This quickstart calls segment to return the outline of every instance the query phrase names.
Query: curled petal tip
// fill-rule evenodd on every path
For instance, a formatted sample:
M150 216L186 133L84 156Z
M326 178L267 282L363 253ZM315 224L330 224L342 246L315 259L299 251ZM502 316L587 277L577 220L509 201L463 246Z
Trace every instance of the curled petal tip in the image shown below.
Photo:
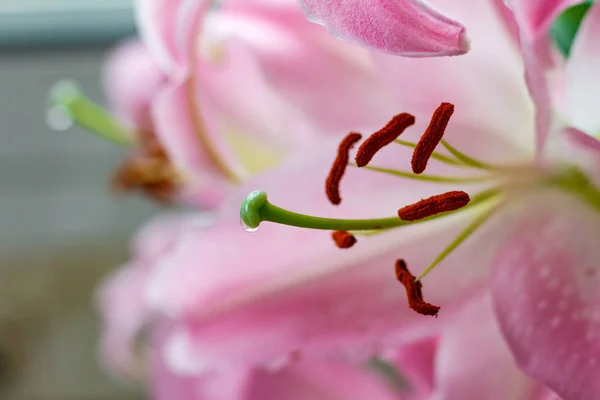
M463 30L460 35L459 40L458 47L458 51L457 55L460 55L465 54L469 52L471 48L471 42L466 32L467 31L463 29Z
M245 197L241 204L240 213L240 220L245 230L252 231L257 229L262 221L261 214L261 208L267 201L267 194L262 191L253 191Z

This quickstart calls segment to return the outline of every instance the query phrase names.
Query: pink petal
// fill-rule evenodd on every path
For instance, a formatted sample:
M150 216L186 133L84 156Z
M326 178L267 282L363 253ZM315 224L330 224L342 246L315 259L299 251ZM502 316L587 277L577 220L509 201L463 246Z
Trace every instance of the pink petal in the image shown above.
M600 91L600 79L597 68L600 62L600 6L594 4L585 16L573 45L566 71L566 88L567 116L572 124L579 129L591 135L597 135L600 131L600 118L598 111L600 107L600 101L597 95Z
M464 54L470 49L464 27L458 22L447 17L421 0L397 0L392 3L384 3L379 0L348 1L330 0L301 0L300 2L309 20L323 25L334 35L357 44L383 51L391 54L415 57L443 56Z
M579 400L600 398L600 339L600 296L597 290L600 276L598 265L600 250L597 239L600 234L600 220L593 210L578 200L553 194L538 197L537 203L524 210L520 223L499 254L495 263L492 290L496 310L502 330L521 368L529 375L544 382L566 400Z
M193 123L193 113L196 109L190 101L187 80L182 83L174 84L163 91L156 99L153 105L153 114L157 137L169 155L170 160L185 174L190 181L188 189L195 194L188 196L194 198L200 206L213 207L220 203L227 188L226 178L207 152L204 144L200 138L200 134ZM218 115L210 98L206 95L200 95L199 103L201 111L197 115L203 126L202 134L210 143L213 147L216 155L229 167L236 165L233 155L220 134L218 123Z
M105 64L104 71L104 82L105 92L109 105L116 113L120 117L131 124L137 129L148 132L152 132L152 123L150 113L150 107L151 101L165 82L165 77L155 63L149 52L140 42L131 40L119 44L110 54Z
M134 345L135 338L150 318L151 312L146 306L144 300L144 296L147 280L151 271L136 263L122 267L115 272L102 286L99 291L98 306L103 317L104 327L101 342L102 357L108 368L124 373L131 374L140 373L136 370L141 366L135 364Z
M201 66L202 70L198 74L200 80L199 89L205 92L209 96L223 118L222 131L232 127L239 133L252 139L264 143L264 147L277 148L281 153L297 145L308 142L315 136L307 120L302 117L285 98L277 94L267 80L265 74L258 63L257 55L252 54L252 50L238 41L229 41L222 55L223 60L213 63L206 63Z
M326 364L322 363L314 364L306 363L283 369L276 373L258 372L248 396L248 400L366 400L400 400L400 397L387 386L381 377L376 376L365 369L361 369L341 364Z
M151 376L150 382L151 386L152 399L157 400L233 400L246 399L251 384L255 374L253 370L246 368L232 368L226 371L218 372L211 372L200 375L182 373L172 368L164 357L162 350L166 336L172 328L170 324L163 321L155 326L153 334L153 348L150 352Z
M552 122L552 103L542 62L535 47L535 43L526 37L527 15L521 15L518 9L515 13L515 19L520 29L520 47L524 63L524 75L528 90L535 107L535 139L536 157L538 158L542 155L550 132L550 126ZM507 4L511 5L510 0Z
M409 140L418 138L424 130L434 109L443 101L455 104L455 111L445 137L455 146L468 153L490 162L504 163L529 161L534 150L535 115L534 107L523 78L523 60L518 46L513 37L513 29L506 21L506 14L492 1L462 0L451 2L438 1L433 4L445 4L448 14L464 22L472 39L472 50L467 54L457 58L411 59L374 54L375 59L390 87L394 92L401 110L422 115L417 121L417 127L404 135Z
M185 236L169 258L164 259L153 278L148 292L153 306L182 320L184 333L190 340L195 353L189 353L189 358L202 357L212 362L238 362L267 365L299 352L302 357L318 359L336 357L362 359L399 343L403 335L408 335L410 324L416 329L434 329L436 322L446 321L453 309L469 298L485 283L486 268L464 268L463 257L468 256L473 264L486 266L489 254L485 249L472 255L467 246L457 249L425 282L425 292L430 301L441 305L444 313L437 321L418 315L407 307L404 289L394 278L393 263L399 256L407 259L415 273L423 269L462 227L461 217L368 238L359 238L359 245L344 252L334 247L329 232L315 232L266 223L253 235L241 230L239 222L239 199L253 189L262 189L271 194L274 203L293 210L335 216L344 215L354 217L394 215L399 205L411 203L431 193L429 186L356 169L348 170L343 187L344 204L336 209L328 204L322 191L322 183L335 152L334 146L323 144L323 148L291 161L277 170L245 185L235 198L235 207L223 211L218 222L212 228ZM398 165L407 164L411 153L393 145L376 156L377 161L392 160Z
M374 129L398 110L385 86L373 67L367 50L338 40L316 25L308 22L295 2L260 2L256 3L238 2L222 9L207 20L206 34L214 36L213 40L229 43L233 40L245 45L255 57L265 81L276 91L301 111L324 133L338 133L361 128Z
M441 336L436 357L435 389L432 398L439 400L470 399L503 400L534 400L535 396L542 388L519 370L494 318L490 297L486 295L475 301L465 309L457 321L448 328Z
M156 262L175 244L179 236L190 230L208 226L209 222L205 216L197 215L171 215L167 214L154 219L137 232L132 244L132 260L130 264L122 267L112 273L99 289L97 296L97 305L103 318L104 328L101 340L102 355L109 368L124 372L132 373L135 368L134 361L134 342L137 336L143 328L150 320L153 312L147 306L145 296L147 282Z
M397 366L401 375L408 380L411 390L416 396L429 397L433 391L435 386L435 361L438 344L438 339L435 337L428 337L413 343L403 346L395 353L394 365Z
M524 31L527 40L532 41L546 34L553 20L565 9L576 4L581 3L581 0L510 0L510 5L519 19L524 22L521 27Z
M156 61L155 62L162 68L165 73L171 73L177 64L176 60L178 59L179 51L176 44L176 27L178 9L185 0L136 0L135 4L136 18L139 32L144 43L149 49Z
M177 243L177 239L189 229L204 228L208 227L211 222L211 218L206 215L200 214L182 214L173 213L171 214L163 214L151 220L135 233L131 246L132 257L136 260L138 260L149 266L154 264L160 256L170 250Z
M594 152L595 154L600 155L600 140L581 131L579 129L570 127L571 128L566 128L563 132L567 137L569 141L575 144L583 149Z

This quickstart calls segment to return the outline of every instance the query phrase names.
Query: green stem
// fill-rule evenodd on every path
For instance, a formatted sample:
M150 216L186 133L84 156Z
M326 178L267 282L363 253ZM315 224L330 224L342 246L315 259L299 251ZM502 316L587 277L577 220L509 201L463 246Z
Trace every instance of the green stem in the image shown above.
M119 122L106 110L89 99L74 85L66 85L63 87L58 87L50 100L57 106L63 109L76 124L101 137L122 146L131 146L135 144L136 140L133 133Z

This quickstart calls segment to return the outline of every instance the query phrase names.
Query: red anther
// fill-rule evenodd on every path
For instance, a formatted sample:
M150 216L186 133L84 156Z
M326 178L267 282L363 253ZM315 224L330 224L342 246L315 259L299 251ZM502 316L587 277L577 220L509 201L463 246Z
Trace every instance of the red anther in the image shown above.
M429 126L417 144L414 150L411 164L414 173L419 174L425 170L428 161L436 147L442 138L448 123L454 111L454 105L450 103L442 103L435 111L431 119Z
M337 156L332 166L329 174L326 180L325 190L328 198L332 204L336 205L340 204L341 200L339 192L339 185L345 171L349 157L349 151L353 146L357 142L362 138L361 134L352 132L347 135L342 141L339 146Z
M455 211L465 206L469 203L470 199L469 195L463 191L451 191L442 194L436 195L413 204L404 207L398 210L398 214L401 220L406 221L415 221L424 219L443 212Z
M344 249L352 247L357 241L357 240L353 235L346 231L335 231L332 233L332 237L338 247Z
M358 150L355 159L357 166L362 167L366 166L380 149L389 144L399 137L404 131L406 129L415 123L415 118L413 115L406 113L402 113L393 117L384 127L367 138L362 144Z
M437 317L440 307L429 303L423 300L422 289L422 285L420 281L416 281L415 276L410 273L404 260L398 259L396 262L395 269L397 280L405 286L409 307L418 313L424 315L428 315Z

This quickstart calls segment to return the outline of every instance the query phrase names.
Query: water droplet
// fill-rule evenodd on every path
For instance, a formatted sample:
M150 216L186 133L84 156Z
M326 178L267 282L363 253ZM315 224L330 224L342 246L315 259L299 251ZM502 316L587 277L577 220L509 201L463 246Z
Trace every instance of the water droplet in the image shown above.
M240 218L240 223L243 229L247 232L253 232L257 231L259 227L257 226L256 228L252 228L247 225L246 224L243 219L244 218Z

